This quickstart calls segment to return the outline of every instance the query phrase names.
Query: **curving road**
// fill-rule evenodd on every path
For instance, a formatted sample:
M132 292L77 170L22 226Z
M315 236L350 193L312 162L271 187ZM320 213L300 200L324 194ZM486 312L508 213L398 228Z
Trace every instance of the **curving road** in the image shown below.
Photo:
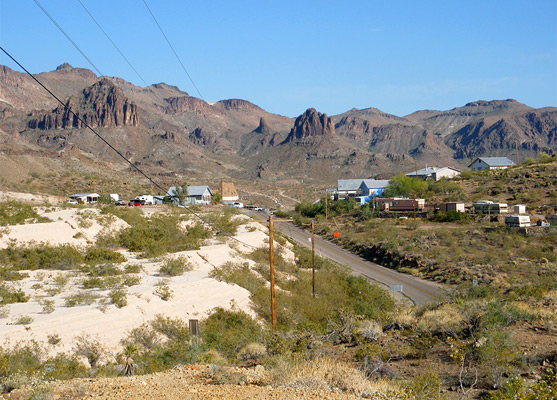
M443 287L435 283L389 269L367 260L339 246L324 239L319 236L315 235L315 250L317 255L327 258L337 263L350 267L355 275L360 275L371 281L379 283L390 290L393 285L402 285L402 294L411 300L415 305L420 305L432 300L444 292ZM296 226L290 222L280 222L276 221L274 225L277 230L298 243L307 247L311 247L311 232L308 232ZM249 214L257 219L268 220L268 215L263 212L256 212L250 211Z

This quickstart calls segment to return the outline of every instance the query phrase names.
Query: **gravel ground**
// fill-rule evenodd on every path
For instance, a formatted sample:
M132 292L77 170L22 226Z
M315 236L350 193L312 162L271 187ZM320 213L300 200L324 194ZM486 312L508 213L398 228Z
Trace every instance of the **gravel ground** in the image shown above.
M128 377L77 379L54 382L49 385L51 395L45 395L33 398L67 400L71 399L142 400L168 400L172 399L189 400L207 400L214 399L241 400L256 399L261 400L274 399L297 400L346 400L359 398L353 395L301 389L279 388L248 383L237 385L226 384L216 385L208 366L182 366L169 371L150 375ZM6 399L18 400L29 399L30 388L22 388L0 397Z

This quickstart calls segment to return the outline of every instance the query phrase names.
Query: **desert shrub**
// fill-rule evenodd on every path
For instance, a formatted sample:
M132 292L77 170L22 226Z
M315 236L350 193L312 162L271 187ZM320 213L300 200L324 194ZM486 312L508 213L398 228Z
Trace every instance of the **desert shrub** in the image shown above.
M103 345L98 341L87 336L83 335L76 337L74 345L74 351L76 355L81 356L86 358L90 366L94 368L99 362L104 353Z
M158 296L163 300L166 301L170 300L173 296L173 292L170 288L166 282L161 280L155 285L157 286L153 293Z
M44 313L49 314L55 311L55 305L54 300L46 299L44 299L39 302L40 306L41 305L43 314Z
M127 247L130 251L141 252L141 256L146 257L155 257L165 253L199 249L201 242L209 236L209 231L204 228L200 225L189 226L186 230L180 229L180 217L175 215L160 215L153 216L148 220L144 220L136 225L122 230L119 234L119 241L122 246Z
M122 308L126 306L128 304L127 299L127 292L121 289L115 289L111 291L110 291L108 295L114 305L118 308Z
M477 342L475 353L479 360L482 377L487 384L492 388L497 388L501 385L503 376L512 372L513 368L512 363L517 357L516 348L516 344L512 339L510 333L497 329L491 329L484 332Z
M70 278L69 276L62 273L59 273L54 277L53 282L57 285L61 287L63 287L68 283Z
M33 223L52 222L52 220L47 217L39 216L33 208L29 205L19 203L15 201L7 201L9 202L0 203L0 226L15 225L27 223Z
M48 359L44 364L45 378L50 379L64 380L68 379L85 377L88 376L87 368L80 362L76 354L71 355L63 353L58 353L57 355Z
M0 280L5 281L17 281L29 277L29 274L25 273L22 273L11 268L0 266Z
M209 272L209 276L218 280L221 280L228 283L234 283L246 289L252 293L263 286L266 281L260 277L249 268L249 263L235 263L228 261L220 267L215 267Z
M159 314L155 319L150 322L150 324L154 331L159 333L165 336L169 340L176 340L182 342L189 342L189 328L183 320L178 319L174 319L170 317L165 317Z
M135 264L129 264L125 265L124 270L127 274L139 273L143 271L143 266L142 268L141 264L133 263Z
M441 380L437 374L430 370L419 375L412 380L407 386L410 392L414 399L419 400L441 399Z
M383 331L382 326L375 321L371 320L363 320L358 323L355 333L361 337L365 340L370 341L374 341L383 335Z
M250 343L245 346L241 348L238 352L237 356L239 360L246 362L256 363L261 361L267 354L267 350L264 344L258 343Z
M8 287L4 284L0 284L0 304L24 303L28 301L30 297L21 289L16 289Z
M49 269L66 270L75 268L82 263L84 258L82 253L76 248L68 244L62 244L57 246L53 246L42 243L40 244L34 243L24 246L17 247L12 243L6 248L0 250L0 263L8 265L17 270L26 270Z
M192 271L193 267L188 260L187 257L181 256L180 257L174 258L169 257L164 259L162 264L159 270L159 273L164 276L176 276L181 275L188 271Z
M91 247L87 249L85 254L84 261L89 264L95 265L101 263L121 263L126 261L126 258L120 253L105 248L99 247Z
M89 292L85 291L81 291L77 293L66 297L65 298L65 303L66 307L71 307L83 305L89 305L94 303L99 296Z
M462 331L465 327L463 316L459 309L454 304L443 304L432 310L426 310L420 317L417 328L420 332L434 335L445 334L455 336Z
M61 337L57 334L51 334L47 336L47 341L49 344L54 346L60 343L61 341Z
M202 332L203 341L206 347L214 349L220 353L230 358L234 357L239 349L250 343L256 342L261 338L262 332L260 326L249 315L242 311L237 310L226 310L218 306L208 317L201 322L200 332Z
M27 325L31 324L34 320L32 317L28 316L20 316L12 323L15 325Z
M127 357L133 357L134 364L140 373L150 373L163 370L179 364L190 363L197 361L197 350L190 348L188 328L184 322L178 319L174 319L158 315L155 319L131 331L125 339L120 343L127 349L134 348L133 354L123 355L119 358Z
M233 217L239 214L238 208L230 207L224 207L223 209L211 212L205 218L211 225L217 234L221 234L228 235L232 236L236 234L238 228L242 223L241 219L235 218Z
M472 220L472 215L453 210L446 212L442 211L438 211L428 218L430 221L441 222L463 222Z
M44 353L40 344L35 341L24 343L18 343L10 348L0 348L0 377L2 378L7 377L18 372L30 374L41 369Z

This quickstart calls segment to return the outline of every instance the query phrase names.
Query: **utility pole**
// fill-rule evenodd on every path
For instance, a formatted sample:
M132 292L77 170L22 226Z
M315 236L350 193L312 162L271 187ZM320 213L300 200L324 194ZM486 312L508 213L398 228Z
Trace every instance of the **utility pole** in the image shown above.
M325 210L326 224L328 221L328 191L326 188L325 201Z
M275 290L274 267L274 262L273 239L273 215L269 215L269 245L270 267L270 276L271 298L271 305L272 323L273 331L276 331L276 319L275 296Z
M515 145L516 153L516 164L518 167L519 163L519 159L518 146L518 142L517 140Z
M311 236L312 250L312 296L315 297L315 255L314 234L314 225L315 225L314 221L312 221L311 226L312 238Z
M303 203L303 179L301 179L300 184L300 203Z

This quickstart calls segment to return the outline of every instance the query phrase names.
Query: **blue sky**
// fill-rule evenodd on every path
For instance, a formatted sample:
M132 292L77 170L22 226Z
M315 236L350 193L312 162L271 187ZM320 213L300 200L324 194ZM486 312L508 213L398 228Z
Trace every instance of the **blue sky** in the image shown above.
M262 1L209 1L146 0L206 101L234 98L246 99L271 112L294 117L311 107L333 116L353 108L374 107L399 116L423 109L451 109L471 101L513 98L532 107L557 106L557 4L556 0L428 1ZM163 82L176 86L194 96L200 97L171 51L141 0L81 0L148 84ZM75 67L93 68L71 44L32 0L0 0L0 44L33 73L50 71L66 61ZM112 46L76 0L38 0L75 41L104 75L120 77L140 86L145 85ZM0 63L18 71L17 66L2 53Z

